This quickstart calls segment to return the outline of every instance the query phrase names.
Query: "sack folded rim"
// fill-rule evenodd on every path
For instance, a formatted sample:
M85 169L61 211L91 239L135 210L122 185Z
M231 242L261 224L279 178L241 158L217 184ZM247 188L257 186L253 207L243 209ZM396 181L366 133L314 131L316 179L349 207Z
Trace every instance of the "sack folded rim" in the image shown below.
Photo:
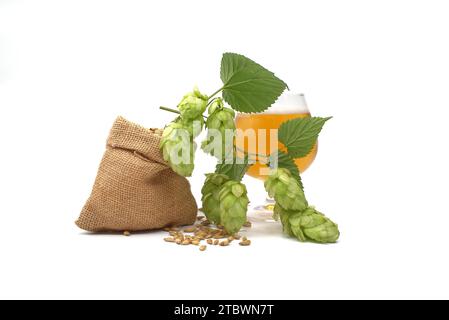
M160 135L153 132L153 129L148 129L140 125L130 121L119 115L114 122L107 141L107 146L113 148L119 148L135 152L148 159L159 163L169 168L169 166L163 158L162 152L156 154L151 151L156 148L159 149L160 139ZM154 137L149 136L149 133L158 137L158 139L154 139Z

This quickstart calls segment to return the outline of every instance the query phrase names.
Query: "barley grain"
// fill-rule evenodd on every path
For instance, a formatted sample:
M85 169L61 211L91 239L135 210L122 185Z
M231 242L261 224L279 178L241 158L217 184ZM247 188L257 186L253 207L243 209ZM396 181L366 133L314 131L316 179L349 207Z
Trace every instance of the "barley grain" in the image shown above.
M196 227L192 226L190 227L183 228L185 229L183 231L187 233L192 233L196 231Z

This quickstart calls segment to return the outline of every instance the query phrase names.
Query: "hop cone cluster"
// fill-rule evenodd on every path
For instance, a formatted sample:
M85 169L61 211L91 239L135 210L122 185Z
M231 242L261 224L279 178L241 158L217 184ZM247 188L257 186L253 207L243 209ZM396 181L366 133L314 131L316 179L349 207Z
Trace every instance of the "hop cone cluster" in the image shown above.
M235 114L234 110L223 106L223 101L221 98L217 98L211 105L208 110L209 115L206 124L208 131L207 138L202 143L202 148L205 152L209 153L218 158L221 159L233 149L233 138L227 138L226 132L230 130L232 131L232 137L236 128L234 120ZM220 139L220 141L215 141L215 139Z
M206 175L206 179L203 186L202 191L202 207L205 214L208 220L216 224L220 224L220 201L219 194L221 186L230 179L225 175L221 174L212 173Z
M201 94L201 92L195 87L193 92L186 94L178 105L179 110L183 119L192 121L203 115L205 111L207 106L208 98L206 95Z
M338 225L312 207L308 207L305 211L296 213L289 216L290 227L293 234L301 241L313 241L321 243L333 243L337 241L340 234L338 229Z
M246 187L242 184L236 181L231 180L225 175L213 173L206 175L206 180L202 189L202 198L203 210L207 218L215 224L221 224L229 234L233 234L239 231L240 229L246 221L246 215L249 202L247 195Z
M183 176L191 176L194 169L194 156L196 149L194 138L200 134L204 123L203 114L207 105L207 96L201 94L196 87L193 92L186 94L178 105L181 116L166 126L163 133L160 147L162 151L164 159L174 171Z
M192 137L189 132L179 119L166 126L163 133L160 146L162 150L164 160L166 161L175 172L183 176L191 176L194 168L194 154L196 149L196 145Z
M183 127L186 131L187 130L192 138L196 138L202 131L204 124L204 119L202 115L200 115L200 116L192 120L187 120L180 117L177 120Z
M291 210L301 211L305 209L308 205L308 204L303 191L300 185L297 180L293 177L289 170L282 168L277 168L268 178L265 182L265 187L270 197L274 198L276 202L284 208Z
M223 184L219 192L220 210L220 222L229 234L233 234L239 231L247 219L246 215L249 202L246 187L241 183L232 180Z
M273 210L274 211L274 215L280 219L283 227L283 232L288 235L293 237L295 236L291 229L289 221L290 214L291 215L297 212L295 211L289 211L285 209L284 209L277 203L276 203Z
M274 198L276 202L273 214L281 219L284 233L294 237L301 241L312 241L322 243L332 243L337 241L340 234L337 225L314 208L309 206L299 183L287 169L279 168L272 173L265 183L265 187L270 196Z

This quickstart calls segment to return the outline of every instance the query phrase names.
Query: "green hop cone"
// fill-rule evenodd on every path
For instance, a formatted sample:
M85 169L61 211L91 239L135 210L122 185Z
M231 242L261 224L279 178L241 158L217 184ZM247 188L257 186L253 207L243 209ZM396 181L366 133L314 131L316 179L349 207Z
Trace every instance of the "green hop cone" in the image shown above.
M274 216L279 218L282 224L283 230L284 233L288 235L293 237L295 235L292 231L289 220L291 214L296 213L295 211L290 211L283 209L277 202L274 207Z
M234 132L236 128L234 120L235 116L234 110L224 107L222 99L218 98L211 105L208 110L209 115L205 125L208 129L207 138L202 143L201 148L206 152L220 159L224 158L224 156L232 152L234 144L233 137ZM219 141L215 142L215 139L220 139ZM227 132L232 134L227 136Z
M195 87L193 92L186 94L178 105L178 108L181 114L181 117L185 120L193 120L197 119L202 116L206 109L208 100L208 97L204 95L199 92L198 88Z
M191 176L194 168L194 154L196 149L196 145L189 131L178 118L178 119L166 126L163 132L160 147L162 151L164 160L166 161L175 172L183 176Z
M243 225L247 220L246 216L249 202L245 185L236 181L231 180L222 185L219 193L220 209L220 222L229 234L233 234L239 231Z
M298 212L289 215L289 223L292 233L301 241L313 241L321 243L333 243L337 241L340 235L338 228L338 225L312 207L309 207L302 212Z
M219 194L221 186L229 180L228 176L221 174L211 173L206 175L206 179L203 186L202 191L202 203L203 211L208 219L210 221L216 224L220 224L220 203Z
M184 119L180 116L177 120L189 133L193 138L195 138L200 134L201 134L204 124L204 119L202 115L200 115L200 116L194 119Z
M278 168L272 172L268 178L265 182L265 187L270 197L273 197L278 204L283 208L287 210L302 211L307 208L308 204L301 186L297 180L293 177L289 170L282 168Z

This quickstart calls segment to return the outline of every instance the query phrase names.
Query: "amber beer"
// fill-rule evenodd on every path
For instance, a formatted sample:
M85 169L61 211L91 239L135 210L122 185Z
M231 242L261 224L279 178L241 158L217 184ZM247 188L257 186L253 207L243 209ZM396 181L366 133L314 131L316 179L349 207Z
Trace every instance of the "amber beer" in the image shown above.
M250 154L257 154L268 155L275 150L270 150L270 129L278 129L282 123L288 120L298 118L310 117L310 113L305 105L297 109L294 105L288 108L281 108L273 110L272 113L252 114L239 114L236 119L236 127L244 131L248 129L258 130L259 129L266 129L266 148L265 152L260 152L257 147L259 143L254 144L248 143L247 138L244 139L244 150ZM309 167L316 157L317 151L317 145L315 145L310 153L307 156L294 160L300 172L304 172ZM266 167L266 164L261 164L261 158L257 158L255 164L251 166L247 173L250 176L260 179L265 180L266 175L262 175L260 170L262 166ZM279 150L286 150L281 143L279 143ZM283 99L283 103L288 103L291 99L287 101ZM299 113L291 112L296 110L300 111ZM259 139L257 135L255 139Z

